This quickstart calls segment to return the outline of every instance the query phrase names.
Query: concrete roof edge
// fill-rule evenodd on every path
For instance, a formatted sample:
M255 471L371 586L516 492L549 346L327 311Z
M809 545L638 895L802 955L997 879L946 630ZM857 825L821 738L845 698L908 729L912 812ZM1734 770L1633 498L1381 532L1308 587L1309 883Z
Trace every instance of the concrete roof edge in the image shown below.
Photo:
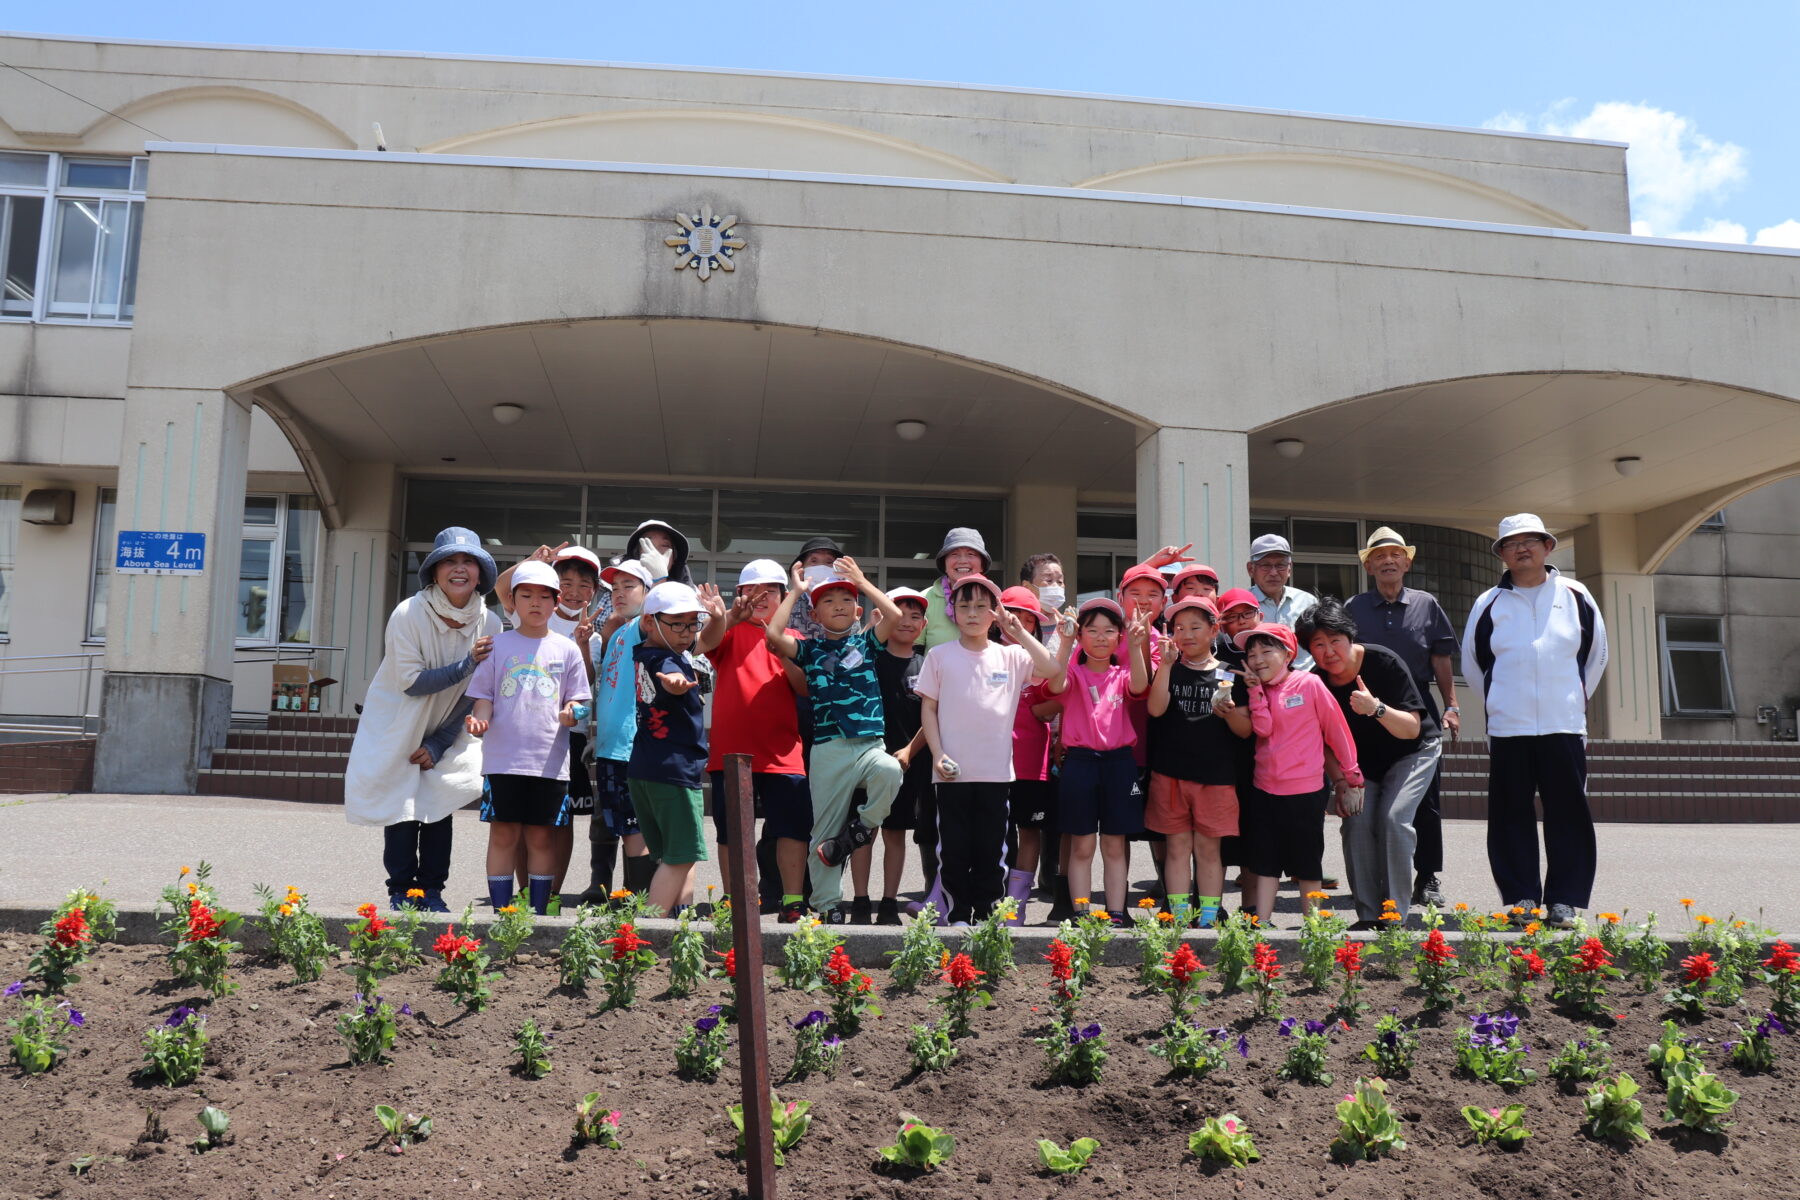
M1080 200L1152 204L1300 216L1317 218L1643 246L1692 249L1793 258L1800 257L1800 249L1637 236L1629 234L1509 224L1160 194L1017 184L743 168L399 152L244 146L202 143L148 142L145 149L152 154L188 154L387 162L423 165L468 166L725 178L977 192Z
M1016 86L824 73L561 58L419 51L373 50L119 38L0 30L0 38L10 38L158 48L478 62L691 73L928 88L1143 105L1152 105L1518 139L1624 149L1628 143L1540 133L1209 102Z

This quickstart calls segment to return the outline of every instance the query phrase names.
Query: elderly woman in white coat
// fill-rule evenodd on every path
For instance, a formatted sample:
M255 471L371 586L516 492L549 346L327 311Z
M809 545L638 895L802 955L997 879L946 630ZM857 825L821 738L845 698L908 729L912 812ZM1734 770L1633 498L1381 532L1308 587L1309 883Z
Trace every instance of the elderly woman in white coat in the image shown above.
M483 785L481 743L467 733L462 720L473 706L464 694L477 665L490 653L501 622L483 603L498 574L493 560L472 530L453 526L439 533L419 572L420 591L397 605L386 625L383 659L366 695L345 776L345 810L349 823L385 828L384 864L391 907L407 904L409 891L423 891L423 899L410 901L430 912L449 912L443 896L451 862L452 814L480 796Z

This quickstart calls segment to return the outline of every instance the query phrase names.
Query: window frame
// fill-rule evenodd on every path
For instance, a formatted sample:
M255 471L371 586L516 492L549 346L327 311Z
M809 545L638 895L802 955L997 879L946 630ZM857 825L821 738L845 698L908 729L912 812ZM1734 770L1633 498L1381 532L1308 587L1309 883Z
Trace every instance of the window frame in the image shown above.
M135 260L141 245L146 195L142 185L147 177L148 157L144 155L123 156L10 150L6 152L44 156L48 160L42 186L0 185L0 195L42 199L44 206L39 231L37 270L30 313L0 313L0 323L31 323L130 328L135 321ZM87 316L51 312L50 289L55 275L55 255L65 200L86 200L125 205L125 242L121 254L117 307L123 310L126 291L132 292L131 315L107 317L91 315L97 305L98 264L91 269ZM127 188L117 189L62 184L63 174L69 161L104 160L128 163Z
M112 603L115 598L110 581L117 577L112 564L116 557L118 490L116 485L100 485L94 489L94 504L91 537L89 585L82 646L106 646L106 635L94 633L95 608L103 568L107 579L108 620L110 624ZM113 523L112 538L114 555L102 558L104 548L101 529L106 509L105 495L110 492L113 496Z
M23 484L0 482L0 501L11 500L15 509L14 518L10 532L14 559L10 573L6 578L3 592L0 592L0 603L5 605L0 611L0 645L10 644L10 597L16 589L19 542L23 521L22 517L23 505L27 490ZM5 531L0 529L0 536L5 536ZM7 497L6 492L14 493Z
M1657 613L1662 700L1662 716L1674 718L1734 718L1737 714L1734 687L1732 683L1726 633L1726 618L1720 614ZM1715 653L1719 665L1721 688L1727 707L1721 709L1681 707L1675 679L1672 651ZM1705 642L1680 639L1672 640L1668 635L1668 623L1671 619L1712 621L1718 625L1718 640Z

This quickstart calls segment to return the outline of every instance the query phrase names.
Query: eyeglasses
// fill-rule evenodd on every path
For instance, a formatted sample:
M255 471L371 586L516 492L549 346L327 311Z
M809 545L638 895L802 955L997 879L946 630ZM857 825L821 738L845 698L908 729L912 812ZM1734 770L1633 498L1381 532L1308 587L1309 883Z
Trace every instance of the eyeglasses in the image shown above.
M701 621L697 619L684 622L676 622L668 620L660 614L656 614L657 621L666 628L677 632L690 633L698 631L701 625Z
M1256 619L1260 614L1256 612L1228 612L1221 615L1219 619L1221 624L1239 624Z
M1499 547L1499 553L1504 554L1513 553L1523 549L1546 544L1546 539L1539 535L1520 535L1504 540Z

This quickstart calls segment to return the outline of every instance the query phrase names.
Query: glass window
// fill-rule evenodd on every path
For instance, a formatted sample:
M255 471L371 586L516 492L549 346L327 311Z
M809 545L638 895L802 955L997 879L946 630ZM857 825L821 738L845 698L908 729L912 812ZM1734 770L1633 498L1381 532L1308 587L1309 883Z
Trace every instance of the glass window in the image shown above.
M0 485L0 638L10 634L10 603L14 583L20 511L20 487L12 485Z
M1288 536L1288 521L1284 518L1251 517L1249 535L1251 540L1269 534L1276 534L1284 537Z
M723 490L719 491L718 544L710 549L748 558L769 557L788 564L804 541L815 536L831 536L848 554L861 560L875 560L879 553L880 496L849 494Z
M30 317L33 313L37 287L41 230L45 203L42 197L0 196L0 268L5 272L0 287L0 316Z
M582 490L578 484L430 479L409 481L407 489L404 541L430 545L439 531L452 525L473 529L488 547L524 547L527 552L538 546L580 541Z
M1347 564L1295 561L1293 568L1292 579L1293 585L1318 597L1331 596L1344 599L1362 589L1360 567Z
M679 531L689 540L691 560L698 560L705 551L723 549L712 545L713 489L608 485L587 488L586 546L604 557L623 552L627 538L645 520L663 521Z
M69 158L64 160L62 182L65 187L101 190L131 190L134 165L131 160L114 158L86 159Z
M315 641L313 624L317 616L317 597L314 590L314 581L317 568L320 524L317 502L309 495L288 496L283 555L279 640L285 643L310 643Z
M1296 518L1292 522L1291 544L1296 553L1355 554L1359 548L1358 522Z
M1730 716L1735 708L1724 641L1722 617L1664 616L1659 617L1662 629L1664 711L1671 716Z
M281 502L280 497L251 495L245 498L245 503L243 523L248 526L263 526L272 527L276 525Z
M50 156L46 154L35 154L15 152L0 152L0 186L44 188L48 185Z
M1723 531L1726 527L1725 515L1723 511L1719 511L1702 521L1696 528L1705 531Z
M107 631L109 587L115 559L116 489L102 488L98 492L92 586L90 598L87 637L88 641L104 641Z
M933 562L948 530L955 527L970 527L979 531L994 562L995 578L1004 578L1004 502L997 499L966 499L890 494L886 499L886 523L883 556L889 560L921 560Z
M237 593L236 637L241 641L265 641L269 639L271 623L273 578L272 573L273 541L246 538L242 541Z
M141 205L136 202L81 198L59 200L47 314L53 316L117 321L131 317L135 285L136 242L141 223Z
M1137 534L1137 521L1135 511L1103 511L1077 510L1077 539L1099 539L1135 542Z

